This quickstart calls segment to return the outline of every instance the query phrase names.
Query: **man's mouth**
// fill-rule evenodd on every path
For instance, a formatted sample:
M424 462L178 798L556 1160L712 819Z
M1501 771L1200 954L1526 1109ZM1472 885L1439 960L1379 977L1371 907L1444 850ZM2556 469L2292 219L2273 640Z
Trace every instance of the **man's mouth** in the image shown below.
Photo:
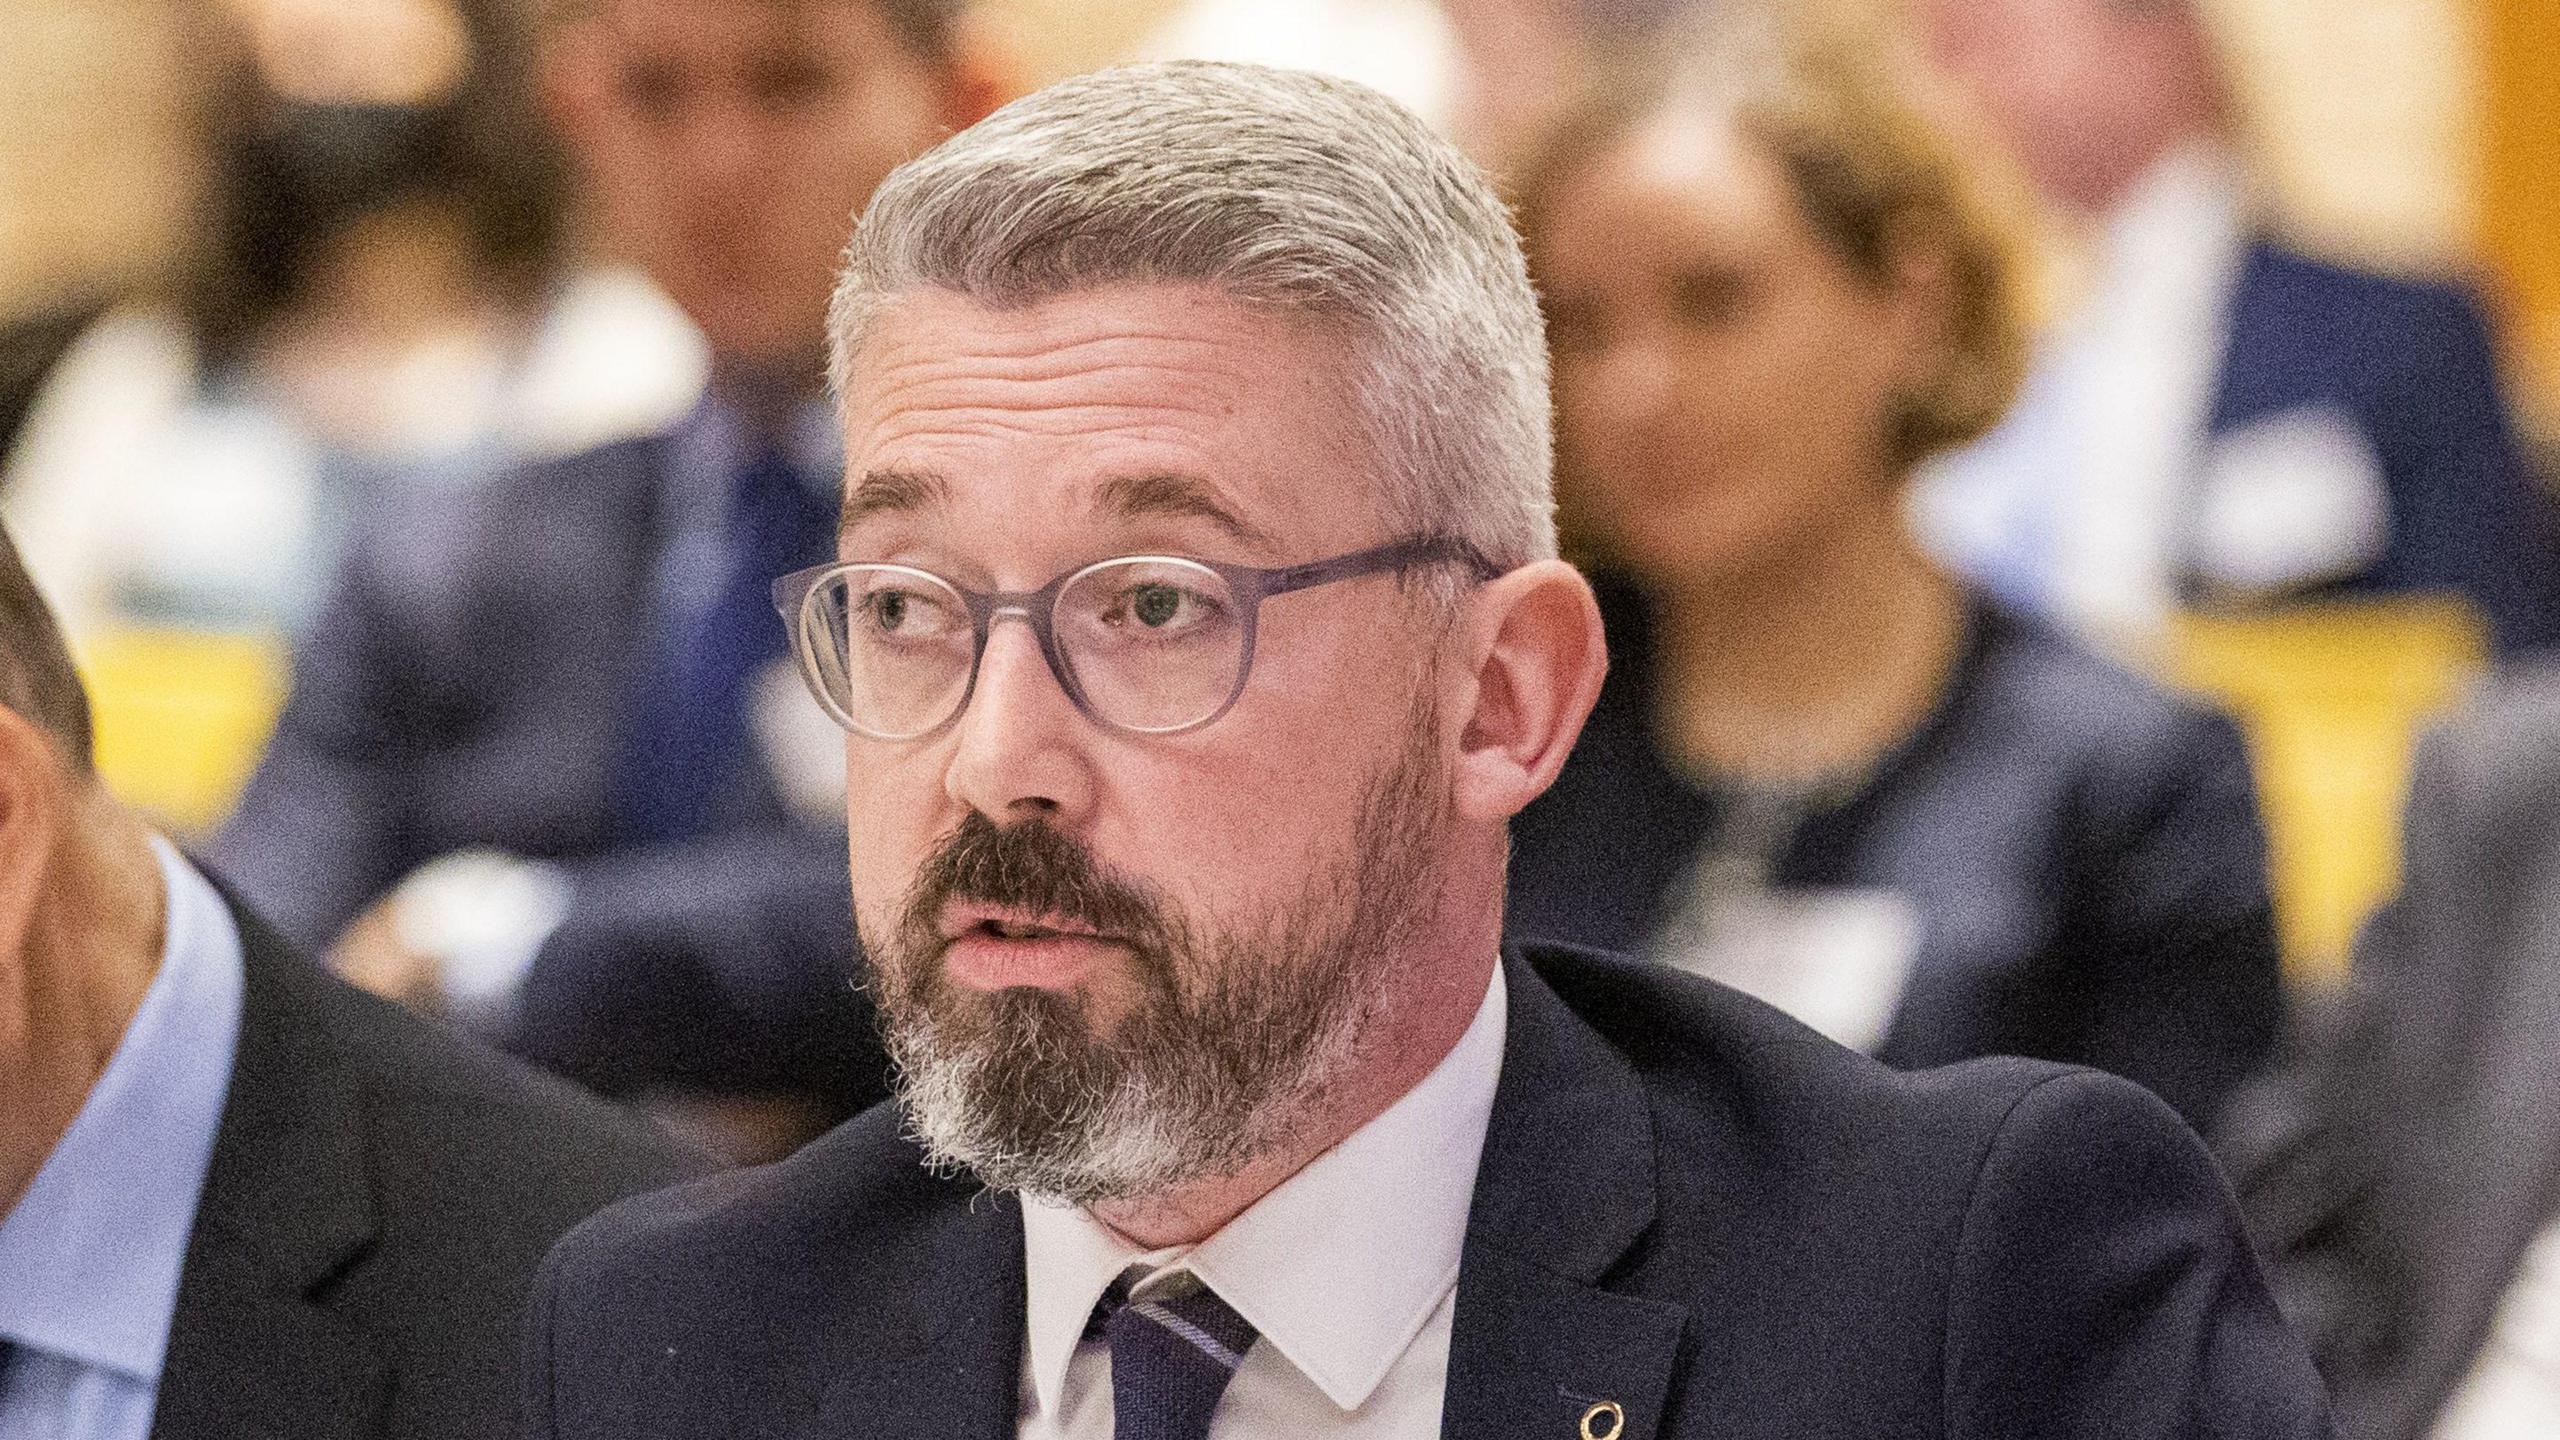
M1084 982L1106 947L1120 942L1055 914L1032 916L995 907L962 905L946 909L942 931L946 942L944 962L952 979L977 990L990 991L1020 986L1061 990Z
M1038 939L1064 937L1079 938L1096 938L1090 932L1060 929L1038 924L989 919L980 922L975 928L977 932L1005 939Z
M1065 939L1107 941L1113 938L1055 914L1028 917L1019 912L981 905L957 905L947 908L941 930L947 942L979 937L1009 940Z

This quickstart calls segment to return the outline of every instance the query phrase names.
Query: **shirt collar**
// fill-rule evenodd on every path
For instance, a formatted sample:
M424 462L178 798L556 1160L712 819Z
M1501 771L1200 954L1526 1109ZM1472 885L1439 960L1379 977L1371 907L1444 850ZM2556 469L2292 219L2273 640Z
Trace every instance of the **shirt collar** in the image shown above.
M2222 307L2248 245L2247 193L2240 172L2217 146L2196 143L2168 152L2140 179L2104 222L2095 295L2081 310L2078 326L2108 332L2148 333L2171 325L2218 334Z
M1025 1202L1028 1361L1042 1413L1057 1414L1069 1364L1092 1310L1114 1278L1133 1266L1190 1270L1254 1326L1261 1335L1346 1414L1364 1404L1456 1283L1472 1192L1499 1076L1508 997L1499 962L1473 1021L1441 1062L1404 1096L1333 1149L1313 1160L1193 1249L1144 1252L1081 1209Z
M0 1339L153 1384L159 1378L187 1245L230 1081L245 987L239 931L218 893L170 844L152 838L165 889L166 936L159 969L105 1070L18 1205L0 1223Z

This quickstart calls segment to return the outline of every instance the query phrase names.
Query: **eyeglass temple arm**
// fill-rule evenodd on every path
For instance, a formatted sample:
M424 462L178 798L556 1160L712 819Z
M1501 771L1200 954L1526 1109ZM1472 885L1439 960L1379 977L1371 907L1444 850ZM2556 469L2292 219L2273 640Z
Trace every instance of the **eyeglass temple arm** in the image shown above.
M1261 572L1263 595L1280 594L1376 573L1453 560L1466 564L1480 581L1501 574L1501 569L1466 540L1445 536L1421 536L1298 566Z

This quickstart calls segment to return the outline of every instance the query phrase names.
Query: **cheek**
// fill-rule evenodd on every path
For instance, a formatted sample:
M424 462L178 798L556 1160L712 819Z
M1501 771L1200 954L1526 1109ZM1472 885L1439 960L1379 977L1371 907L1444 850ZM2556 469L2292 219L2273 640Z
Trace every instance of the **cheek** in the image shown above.
M852 740L847 751L847 819L852 888L866 919L876 923L887 917L948 825L942 817L948 808L939 774L930 767L900 758L885 758L866 741Z

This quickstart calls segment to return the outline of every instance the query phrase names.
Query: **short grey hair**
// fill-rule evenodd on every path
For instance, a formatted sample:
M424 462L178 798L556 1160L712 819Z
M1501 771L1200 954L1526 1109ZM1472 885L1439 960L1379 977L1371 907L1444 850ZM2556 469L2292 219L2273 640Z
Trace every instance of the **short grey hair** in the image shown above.
M1555 555L1551 420L1544 327L1509 214L1482 173L1413 115L1368 87L1313 74L1234 64L1182 61L1114 68L1070 79L1012 103L890 174L875 193L848 247L830 311L831 377L846 398L856 357L883 308L903 292L939 288L990 306L1018 306L1114 284L1202 283L1252 305L1326 324L1351 346L1350 397L1385 473L1381 507L1392 528L1464 538L1504 568Z

